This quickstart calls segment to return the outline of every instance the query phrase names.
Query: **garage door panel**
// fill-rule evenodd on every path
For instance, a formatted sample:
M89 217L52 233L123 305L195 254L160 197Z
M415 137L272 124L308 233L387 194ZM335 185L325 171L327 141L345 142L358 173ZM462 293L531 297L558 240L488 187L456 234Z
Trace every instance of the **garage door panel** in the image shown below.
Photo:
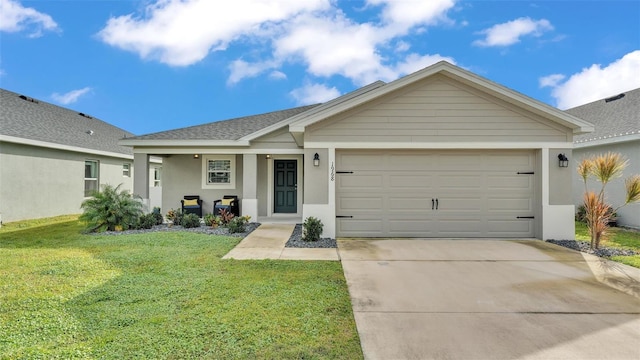
M373 189L378 190L382 190L383 186L383 175L357 175L355 176L347 176L341 177L340 176L338 186L345 190L359 191L365 189L365 191L370 191Z
M402 190L417 189L427 190L433 188L434 177L433 175L425 174L413 175L400 173L396 175L388 175L388 187L392 189L398 189Z
M390 150L371 151L346 150L337 152L337 170L351 173L336 174L336 206L338 236L397 237L534 237L534 220L516 218L533 216L535 212L535 177L530 174L518 175L518 172L534 172L535 157L533 151L516 150L492 151L436 151Z
M533 210L533 203L531 198L509 199L511 198L492 198L487 201L488 206L487 210L491 212L498 212L513 213L518 212L518 214L530 214Z
M376 212L381 213L381 209L383 208L384 199L380 196L368 196L348 196L342 197L339 201L339 207L344 210L349 211L355 210L361 212Z

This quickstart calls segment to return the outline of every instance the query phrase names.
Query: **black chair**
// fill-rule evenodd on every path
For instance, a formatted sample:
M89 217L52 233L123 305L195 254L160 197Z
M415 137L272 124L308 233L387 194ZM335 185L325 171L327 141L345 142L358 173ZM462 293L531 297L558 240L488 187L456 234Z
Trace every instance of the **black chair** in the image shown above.
M182 209L182 214L188 214L192 213L198 215L198 217L202 217L202 212L203 200L197 195L186 195L182 201L181 199Z
M238 196L234 195L224 195L222 199L214 200L213 215L220 215L220 210L224 209L229 212L236 216L240 215L238 199Z

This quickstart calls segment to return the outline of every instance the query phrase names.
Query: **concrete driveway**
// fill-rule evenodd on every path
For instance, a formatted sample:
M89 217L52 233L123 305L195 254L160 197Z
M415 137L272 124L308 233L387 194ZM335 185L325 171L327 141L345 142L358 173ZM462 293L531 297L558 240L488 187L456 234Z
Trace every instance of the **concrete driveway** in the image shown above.
M356 322L366 359L640 359L640 298L622 292L637 293L640 288L638 269L623 267L611 268L611 263L541 241L473 240L338 240L338 247L350 293ZM618 275L607 280L622 290L602 284L603 276L618 270Z

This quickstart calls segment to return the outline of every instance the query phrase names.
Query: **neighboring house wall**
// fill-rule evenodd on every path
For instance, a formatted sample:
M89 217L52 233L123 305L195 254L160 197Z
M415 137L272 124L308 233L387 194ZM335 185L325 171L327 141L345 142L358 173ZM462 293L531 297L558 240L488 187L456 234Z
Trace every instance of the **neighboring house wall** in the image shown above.
M237 195L241 200L243 195L243 156L235 156L235 187L232 189L203 189L202 184L202 179L203 159L207 156L203 154L202 158L194 159L193 155L174 155L163 158L163 177L162 196L163 212L165 213L170 209L181 209L181 201L185 195L199 195L203 202L203 214L212 213L214 200L221 199L224 195Z
M629 160L629 164L625 171L625 176L611 181L606 187L606 199L614 208L623 204L625 197L625 188L624 179L634 174L640 174L640 140L614 144L606 144L598 146L586 147L577 148L573 150L573 171L574 175L573 184L573 199L576 205L583 203L583 197L585 189L583 180L576 172L576 168L580 161L591 156L605 154L608 152L614 152L622 154L625 158ZM618 224L625 226L636 228L640 228L640 203L634 203L623 207L617 211L618 219ZM594 180L588 182L589 189L593 191L599 191L601 185Z
M4 222L46 217L68 214L77 214L81 213L80 205L84 199L84 176L85 160L98 160L100 165L99 174L99 185L110 184L115 186L122 183L121 189L132 191L133 160L87 154L12 143L2 142L0 146L0 165L3 169L0 173L0 213ZM131 164L129 177L123 177L123 167L125 163Z

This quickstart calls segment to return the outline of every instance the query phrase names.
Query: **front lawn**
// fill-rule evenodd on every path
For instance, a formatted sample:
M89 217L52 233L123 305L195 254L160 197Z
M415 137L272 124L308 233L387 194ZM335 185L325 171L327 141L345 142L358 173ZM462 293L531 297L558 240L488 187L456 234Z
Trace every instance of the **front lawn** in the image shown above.
M81 235L82 226L73 221L0 228L0 359L66 358L193 358L229 359L238 358L356 359L362 356L345 279L339 262L265 261L220 260L241 239L180 232L109 236Z
M602 246L626 249L631 249L636 251L640 251L640 232L636 231L613 227L608 230L610 234L607 240L600 244ZM635 255L631 256L614 256L610 259L635 267L640 268L640 255ZM576 222L576 240L580 240L589 242L590 238L588 230L585 223L580 222Z

